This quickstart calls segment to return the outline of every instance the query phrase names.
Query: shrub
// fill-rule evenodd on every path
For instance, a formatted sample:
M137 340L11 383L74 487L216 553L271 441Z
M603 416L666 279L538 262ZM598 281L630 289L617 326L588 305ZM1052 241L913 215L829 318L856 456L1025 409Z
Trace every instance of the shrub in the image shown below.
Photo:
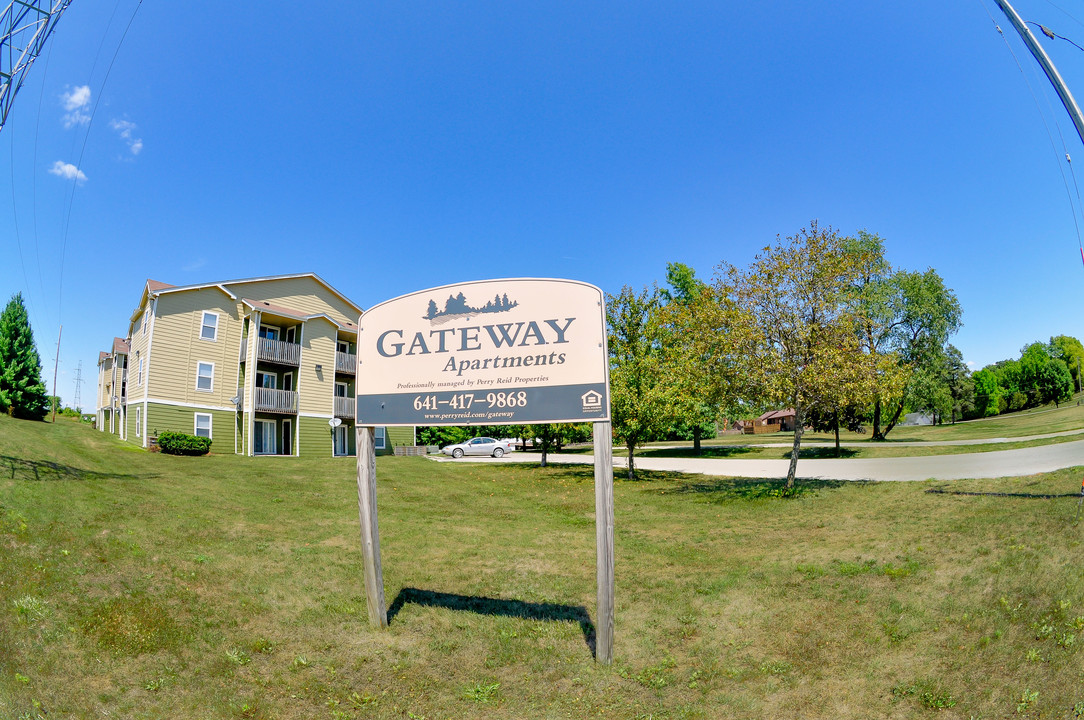
M178 455L203 455L207 454L212 443L211 439L177 432L163 432L158 437L158 446L163 453Z

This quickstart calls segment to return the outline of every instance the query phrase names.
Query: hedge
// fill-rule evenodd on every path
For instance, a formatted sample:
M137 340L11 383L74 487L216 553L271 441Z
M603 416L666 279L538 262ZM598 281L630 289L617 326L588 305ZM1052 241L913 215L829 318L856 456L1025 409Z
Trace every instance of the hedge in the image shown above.
M212 439L176 432L163 432L158 437L158 446L163 453L178 455L190 455L195 456L208 454L212 441Z

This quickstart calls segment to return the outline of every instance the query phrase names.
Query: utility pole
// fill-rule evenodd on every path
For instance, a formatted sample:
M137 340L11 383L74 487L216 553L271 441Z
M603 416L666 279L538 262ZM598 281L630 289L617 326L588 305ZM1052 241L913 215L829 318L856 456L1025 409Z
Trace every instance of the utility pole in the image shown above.
M55 424L56 415L58 402L56 396L56 391L57 373L59 361L59 353L62 334L62 324L58 334L58 339L55 363L54 368L53 391L53 398L51 402L53 407L52 422Z
M1057 93L1070 116L1081 140L1084 144L1084 117L1071 93L1051 61L1029 29L1007 0L995 0L1022 38L1025 44L1038 62Z
M83 381L81 373L81 368L82 362L80 359L77 369L75 379L75 388L73 406L77 411L81 412L81 385Z

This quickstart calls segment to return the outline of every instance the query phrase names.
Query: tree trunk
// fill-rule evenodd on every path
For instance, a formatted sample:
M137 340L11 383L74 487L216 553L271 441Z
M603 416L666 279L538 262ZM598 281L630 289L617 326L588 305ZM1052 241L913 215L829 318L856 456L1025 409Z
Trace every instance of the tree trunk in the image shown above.
M841 455L839 425L838 411L834 413L834 422L835 444L835 454L838 459Z
M800 405L796 401L795 406L795 425L793 442L790 462L786 484L787 491L793 489L800 449L801 438L803 430L803 425Z
M694 445L693 447L695 455L701 455L701 429L699 425L696 425L693 430L693 435Z
M629 481L634 481L634 449L635 445L634 441L630 440L627 443L628 458L627 469L627 477Z
M903 400L901 399L895 411L891 420L885 428L882 435L879 439L884 440L889 432L895 427L902 413L903 405Z
M881 415L881 400L877 398L874 404L873 427L873 432L872 439L877 440L883 440L884 438L880 431Z

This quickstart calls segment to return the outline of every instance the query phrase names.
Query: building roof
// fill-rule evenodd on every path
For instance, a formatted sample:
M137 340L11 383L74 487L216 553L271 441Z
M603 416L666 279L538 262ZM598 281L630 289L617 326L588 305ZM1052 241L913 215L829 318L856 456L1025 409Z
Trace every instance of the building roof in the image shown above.
M359 316L363 312L362 308L332 286L314 272L246 278L178 286L172 285L158 281L148 279L138 305L134 310L129 320L133 323L140 313L140 309L145 305L150 297L168 293L179 292L217 287L232 299L237 300L236 295L228 289L230 285L277 280L283 280L310 277L322 285L356 311ZM352 331L356 331L355 325Z
M308 313L272 304L266 301L242 298L242 303L249 307L260 311L304 321L319 318L324 318L341 329L351 332L357 333L357 324L348 321L344 322L336 320L325 313Z
M769 422L772 420L781 420L788 417L795 417L795 409L783 409L781 410L775 410L766 412L757 418L757 420Z
M113 349L112 351L114 355L119 354L130 354L130 347L128 342L124 339L119 337L115 337L113 343Z
M107 359L111 357L110 353L103 351L99 352L98 365L100 365Z

